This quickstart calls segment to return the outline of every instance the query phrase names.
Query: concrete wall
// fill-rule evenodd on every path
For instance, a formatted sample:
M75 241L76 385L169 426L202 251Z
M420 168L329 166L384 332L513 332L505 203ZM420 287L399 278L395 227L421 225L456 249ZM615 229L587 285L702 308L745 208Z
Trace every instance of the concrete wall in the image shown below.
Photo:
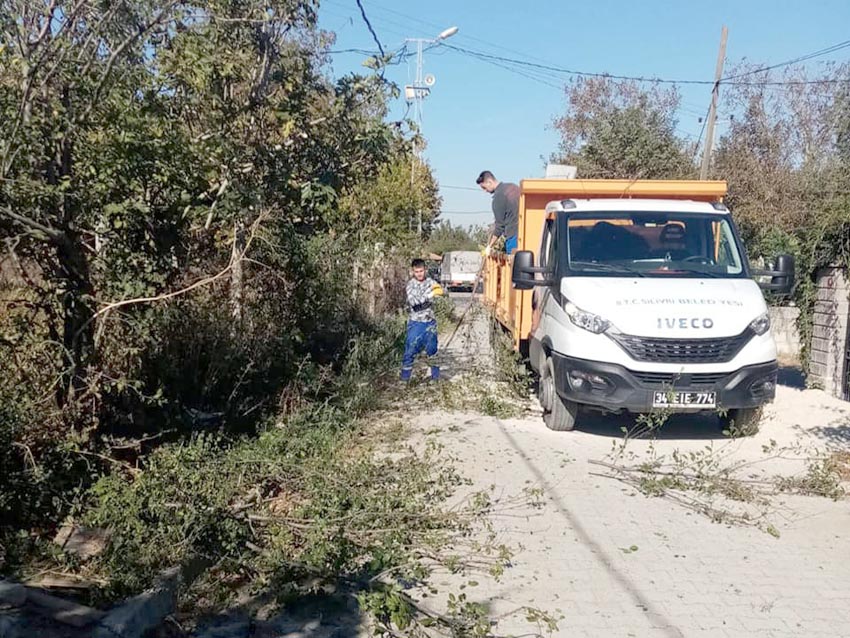
M801 342L796 322L799 316L799 309L795 307L770 307L769 312L771 320L771 331L775 339L779 356L786 359L799 357L801 349Z
M846 275L841 268L824 268L819 271L817 280L818 285L814 316L810 368L811 377L819 383L825 390L838 397L844 398L843 383L848 313L850 309L848 298L850 291Z

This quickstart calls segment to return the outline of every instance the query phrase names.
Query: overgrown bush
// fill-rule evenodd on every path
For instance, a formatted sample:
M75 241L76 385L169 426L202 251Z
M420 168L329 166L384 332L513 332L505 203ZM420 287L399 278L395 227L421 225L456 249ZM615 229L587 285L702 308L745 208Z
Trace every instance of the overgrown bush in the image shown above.
M231 439L218 435L197 435L188 441L161 446L146 459L139 473L116 471L98 480L86 497L90 505L83 517L84 523L112 530L112 545L95 568L110 584L101 594L112 597L146 587L162 568L201 554L217 564L227 560L260 574L263 582L291 583L306 570L332 579L370 567L379 571L383 565L392 565L417 542L413 537L441 527L427 508L444 497L459 480L451 471L435 470L434 459L375 460L370 453L355 454L353 448L364 445L357 417L376 407L376 394L385 371L396 369L400 341L397 322L352 340L344 366L323 391L329 397L282 419L269 421L259 436Z
M97 428L80 432L63 428L65 413L50 408L51 367L39 362L57 356L36 332L16 340L14 349L2 343L8 373L0 381L0 466L4 479L0 487L1 541L9 557L0 568L13 573L34 544L14 540L48 537L68 514L81 509L92 495L113 493L123 471L98 479L125 461L147 468L145 454L156 446L173 440L173 452L150 459L156 472L146 482L174 473L162 482L186 493L207 482L217 494L214 466L197 470L211 479L186 474L186 485L178 475L182 460L207 456L211 449L232 444L231 437L251 432L272 420L296 414L309 422L315 406L332 405L346 420L378 405L383 375L392 369L394 379L404 332L400 315L371 318L363 314L363 299L352 279L353 260L361 258L357 251L322 237L293 238L291 250L278 258L273 272L267 263L250 277L242 320L235 320L224 290L216 283L175 299L129 309L110 317L101 334L102 369L97 380L100 394ZM224 529L210 532L223 546L239 528L228 525L213 494L199 487L198 502L205 503L202 518L176 522L176 531L223 523ZM110 501L117 508L125 508L128 517L161 516L140 503L157 495L137 497L136 508ZM310 427L291 431L304 441L292 440L291 446L316 444ZM326 421L331 410L328 406L315 420ZM92 481L99 481L95 491L83 498ZM129 528L122 544L135 542ZM275 262L268 250L262 258ZM120 589L132 589L130 581Z

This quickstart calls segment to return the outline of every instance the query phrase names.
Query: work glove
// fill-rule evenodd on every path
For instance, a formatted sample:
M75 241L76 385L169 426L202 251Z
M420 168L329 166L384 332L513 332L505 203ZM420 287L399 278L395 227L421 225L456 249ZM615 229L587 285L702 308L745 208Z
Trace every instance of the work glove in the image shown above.
M487 257L491 256L492 250L492 246L488 244L483 250L482 252L482 256Z
M432 298L435 296L442 296L444 295L444 291L440 284L435 283L430 291L431 293Z

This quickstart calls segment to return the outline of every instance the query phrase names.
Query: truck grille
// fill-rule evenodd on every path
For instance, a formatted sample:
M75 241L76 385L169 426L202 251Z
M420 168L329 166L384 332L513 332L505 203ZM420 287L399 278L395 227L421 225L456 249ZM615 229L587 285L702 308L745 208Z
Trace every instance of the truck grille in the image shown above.
M661 363L700 363L727 362L734 358L754 334L749 328L737 336L706 339L679 339L653 338L619 334L610 335L632 358L638 361Z
M684 387L712 387L726 377L728 373L706 373L686 374L647 372L636 372L632 371L632 375L642 383L653 386Z

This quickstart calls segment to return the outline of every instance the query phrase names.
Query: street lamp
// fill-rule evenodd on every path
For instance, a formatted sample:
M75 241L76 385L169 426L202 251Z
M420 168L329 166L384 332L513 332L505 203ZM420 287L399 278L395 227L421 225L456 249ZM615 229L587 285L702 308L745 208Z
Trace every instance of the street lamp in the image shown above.
M456 34L459 30L457 26L453 26L448 28L443 31L437 36L436 40L443 40Z
M458 33L459 29L457 26L451 26L438 34L436 38L407 38L405 42L415 43L417 47L417 57L416 78L414 84L405 86L405 96L408 102L414 102L418 105L414 115L418 118L421 114L418 107L420 106L419 102L430 93L430 88L434 83L434 78L430 75L423 79L423 48L425 44L437 44Z
M434 76L429 74L423 78L423 45L428 44L437 44L456 34L459 30L457 26L451 26L438 34L436 38L431 39L425 38L409 38L404 41L416 43L417 49L416 78L413 85L405 85L405 97L408 103L414 104L414 118L417 123L418 132L421 132L422 101L430 92L430 88L435 82ZM413 186L415 178L415 166L419 154L414 137L411 177L411 186ZM421 237L422 231L422 220L421 211L418 211L418 232Z

